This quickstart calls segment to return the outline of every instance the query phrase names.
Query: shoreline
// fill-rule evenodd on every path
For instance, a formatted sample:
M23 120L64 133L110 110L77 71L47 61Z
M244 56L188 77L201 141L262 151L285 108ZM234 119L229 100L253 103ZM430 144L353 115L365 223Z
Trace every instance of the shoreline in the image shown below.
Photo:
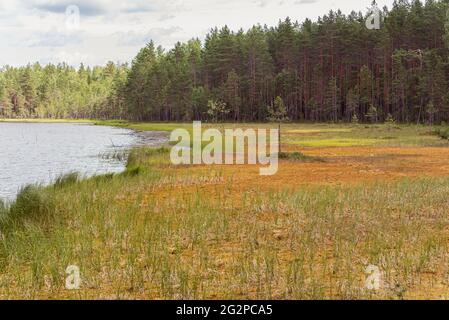
M94 124L96 120L82 119L47 119L49 118L38 119L28 118L18 119L0 118L0 123L89 123Z
M32 118L14 119L6 118L0 118L0 123L45 123L49 124L56 123L63 123L86 124L115 127L133 130L137 132L146 132L150 131L159 132L169 132L179 128L187 128L191 127L192 123L159 122L136 122L125 120L111 120L89 119L56 119L42 118L44 119Z
M104 175L113 174L122 174L127 171L128 157L135 149L144 148L163 148L168 146L169 137L167 132L161 131L143 131L130 128L120 127L104 124L103 126L111 128L111 130L116 129L123 130L125 135L131 136L132 142L123 149L122 151L127 154L125 158L120 159L123 168L124 169L118 172L111 172L99 173L91 175L82 171L68 171L67 173L57 177L47 183L43 183L40 181L35 181L22 185L18 190L14 197L9 198L8 195L0 196L0 203L7 205L11 205L15 203L20 190L22 190L28 186L44 187L42 188L52 187L58 179L65 176L76 172L78 176L78 182L80 182ZM48 119L41 121L34 121L37 119L22 119L18 120L6 121L0 120L0 123L19 123L24 125L33 123L38 124L58 124L92 126L96 124L93 121L87 122L81 122L73 120L59 120L48 122ZM98 155L97 158L103 158L103 155ZM114 155L118 150L110 152Z
M398 129L370 127L358 127L349 132L342 130L331 131L320 126L297 126L289 124L284 129L288 138L285 152L299 152L304 150L294 142L315 138L317 142L340 138L362 139L377 136L393 136L388 145L381 147L321 147L307 148L306 155L327 158L331 161L311 163L293 160L283 160L282 168L275 178L261 177L253 166L175 167L169 164L169 149L133 148L124 172L81 179L73 175L64 177L48 187L32 187L25 190L19 199L5 209L0 202L0 212L5 218L0 224L5 241L4 251L0 253L5 265L0 278L5 285L0 291L0 298L17 298L21 297L71 299L107 298L136 299L193 298L197 297L212 298L242 297L248 299L265 298L289 300L311 298L307 293L316 289L315 284L292 279L294 293L289 292L290 270L315 270L323 266L330 271L316 275L306 273L304 277L320 282L325 289L339 281L352 284L341 292L317 292L317 298L338 299L344 294L358 293L354 298L387 300L397 297L387 288L374 296L359 290L359 282L352 275L364 276L365 261L379 265L378 255L370 250L374 246L385 249L391 259L382 260L384 270L401 270L401 266L422 267L422 256L434 265L444 266L448 258L446 245L449 172L446 148L431 149L435 144L448 146L426 128L404 127ZM429 279L425 268L412 274L420 286L406 284L404 298L438 298L447 291L447 284L438 282L438 290L429 291L440 277L440 273ZM64 290L65 271L68 264L80 267L83 284L78 292ZM273 267L270 272L271 286L260 287L257 278L237 277L239 286L251 289L242 294L235 284L235 270L264 275L267 263ZM391 283L409 274L402 272L385 278L385 283ZM321 256L304 254L308 248L330 254ZM137 130L135 134L143 134L157 140L152 133ZM393 247L411 240L411 246ZM128 262L131 269L123 268L123 261ZM184 283L189 285L190 290L181 290ZM336 264L342 268L333 270Z

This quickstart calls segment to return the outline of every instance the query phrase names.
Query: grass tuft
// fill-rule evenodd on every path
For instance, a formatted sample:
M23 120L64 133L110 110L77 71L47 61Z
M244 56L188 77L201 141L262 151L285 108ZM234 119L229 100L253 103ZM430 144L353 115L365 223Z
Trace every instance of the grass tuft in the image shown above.
M114 178L115 174L113 173L108 173L110 174L105 174L96 176L91 178L91 180L98 183L102 182L106 182L112 180Z
M8 212L8 208L6 204L3 200L0 199L0 220L2 220L5 216L6 218L6 216Z
M132 177L137 176L143 171L142 167L138 166L136 167L128 167L124 173L123 172L123 176L128 177Z
M23 188L22 188L17 197L16 201L10 205L9 210L3 205L3 209L2 219L0 223L1 230L3 231L21 226L26 221L38 221L49 218L50 215L54 213L54 206L53 199L48 191L41 187L33 185L29 185Z
M153 159L158 159L166 156L170 153L170 149L165 147L160 148L136 148L131 151L128 157L127 167L130 168L147 164Z
M73 172L61 176L56 179L54 183L54 187L57 188L63 188L67 186L72 185L76 183L80 180L80 177L78 173L77 172Z

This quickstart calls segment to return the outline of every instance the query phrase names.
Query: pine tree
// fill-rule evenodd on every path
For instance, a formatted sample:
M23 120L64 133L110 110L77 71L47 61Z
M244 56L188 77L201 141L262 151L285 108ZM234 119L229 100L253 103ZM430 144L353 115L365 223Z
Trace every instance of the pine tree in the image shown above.
M153 41L141 50L133 61L129 75L127 87L127 102L129 110L128 111L131 117L137 120L141 120L150 119L151 107L148 103L149 98L149 94L146 89L147 81L156 61L156 55Z
M432 126L434 123L434 117L437 111L432 101L431 101L427 104L426 108L426 112L428 116L428 123Z
M35 86L33 82L31 66L27 66L24 70L21 76L20 82L21 90L24 100L24 116L29 117L33 115L35 110L36 98L36 93Z
M224 99L227 104L234 114L233 120L237 121L241 121L241 106L240 89L239 78L234 69L228 75L226 83L224 85L223 91L225 96Z
M384 18L381 30L368 30L365 25L367 14L355 11L346 16L338 10L332 11L315 21L307 19L301 24L288 18L271 27L256 25L247 30L232 31L227 27L211 29L203 43L197 39L175 45L173 49L166 51L151 42L141 49L129 66L109 63L104 66L81 66L76 68L63 64L42 66L38 64L21 67L3 67L0 71L0 114L9 117L35 117L122 118L145 121L184 121L208 119L208 101L225 102L228 112L218 118L223 121L265 121L269 115L268 106L281 96L287 117L294 121L351 121L355 118L362 121L385 121L389 114L397 121L419 123L449 121L449 96L447 88L449 79L449 36L448 1L397 0L390 10L384 8L381 13ZM433 105L432 117L426 112Z
M335 122L337 122L339 118L339 94L337 84L337 82L335 78L331 78L329 82L326 93L325 101L325 105L324 109L327 116L326 118L330 119Z
M346 99L346 115L347 119L353 119L354 116L357 116L359 103L359 98L356 92L356 90L352 89L350 89L347 94Z

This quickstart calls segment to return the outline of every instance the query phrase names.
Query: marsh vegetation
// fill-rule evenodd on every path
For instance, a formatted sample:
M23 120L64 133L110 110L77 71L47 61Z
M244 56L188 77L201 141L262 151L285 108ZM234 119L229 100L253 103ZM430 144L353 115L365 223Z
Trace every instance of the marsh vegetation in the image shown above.
M448 142L435 135L429 127L348 126L290 125L283 128L286 139L284 149L289 153L324 158L323 162L281 159L279 174L271 178L259 176L256 169L249 166L172 166L169 161L169 149L137 148L131 153L125 173L104 175L84 180L73 174L60 178L55 185L47 187L31 186L23 188L14 204L7 206L1 204L0 298L70 298L227 299L358 299L447 298L448 281L449 187ZM63 287L67 265L79 265L83 284L80 290L70 292ZM377 265L383 273L381 291L368 291L365 286L367 265ZM332 140L351 139L376 139L376 144L335 146ZM316 141L314 146L301 147L300 141Z

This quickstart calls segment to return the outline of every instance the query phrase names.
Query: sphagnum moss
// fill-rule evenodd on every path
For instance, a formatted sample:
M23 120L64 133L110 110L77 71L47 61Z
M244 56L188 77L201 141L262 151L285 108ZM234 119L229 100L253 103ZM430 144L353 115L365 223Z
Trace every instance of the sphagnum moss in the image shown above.
M358 299L443 298L448 276L446 268L448 260L447 236L449 228L448 208L449 178L433 179L416 179L351 186L302 186L270 189L235 185L230 178L219 171L172 167L167 163L168 151L141 149L131 152L128 168L141 168L130 174L110 175L79 181L72 178L59 179L59 184L47 188L29 187L14 205L0 207L8 223L2 225L0 296L4 298L120 298L173 299L216 298L333 299ZM67 265L79 265L82 281L81 290L69 291L64 288ZM382 271L382 288L378 291L369 291L365 287L367 265L377 266Z

